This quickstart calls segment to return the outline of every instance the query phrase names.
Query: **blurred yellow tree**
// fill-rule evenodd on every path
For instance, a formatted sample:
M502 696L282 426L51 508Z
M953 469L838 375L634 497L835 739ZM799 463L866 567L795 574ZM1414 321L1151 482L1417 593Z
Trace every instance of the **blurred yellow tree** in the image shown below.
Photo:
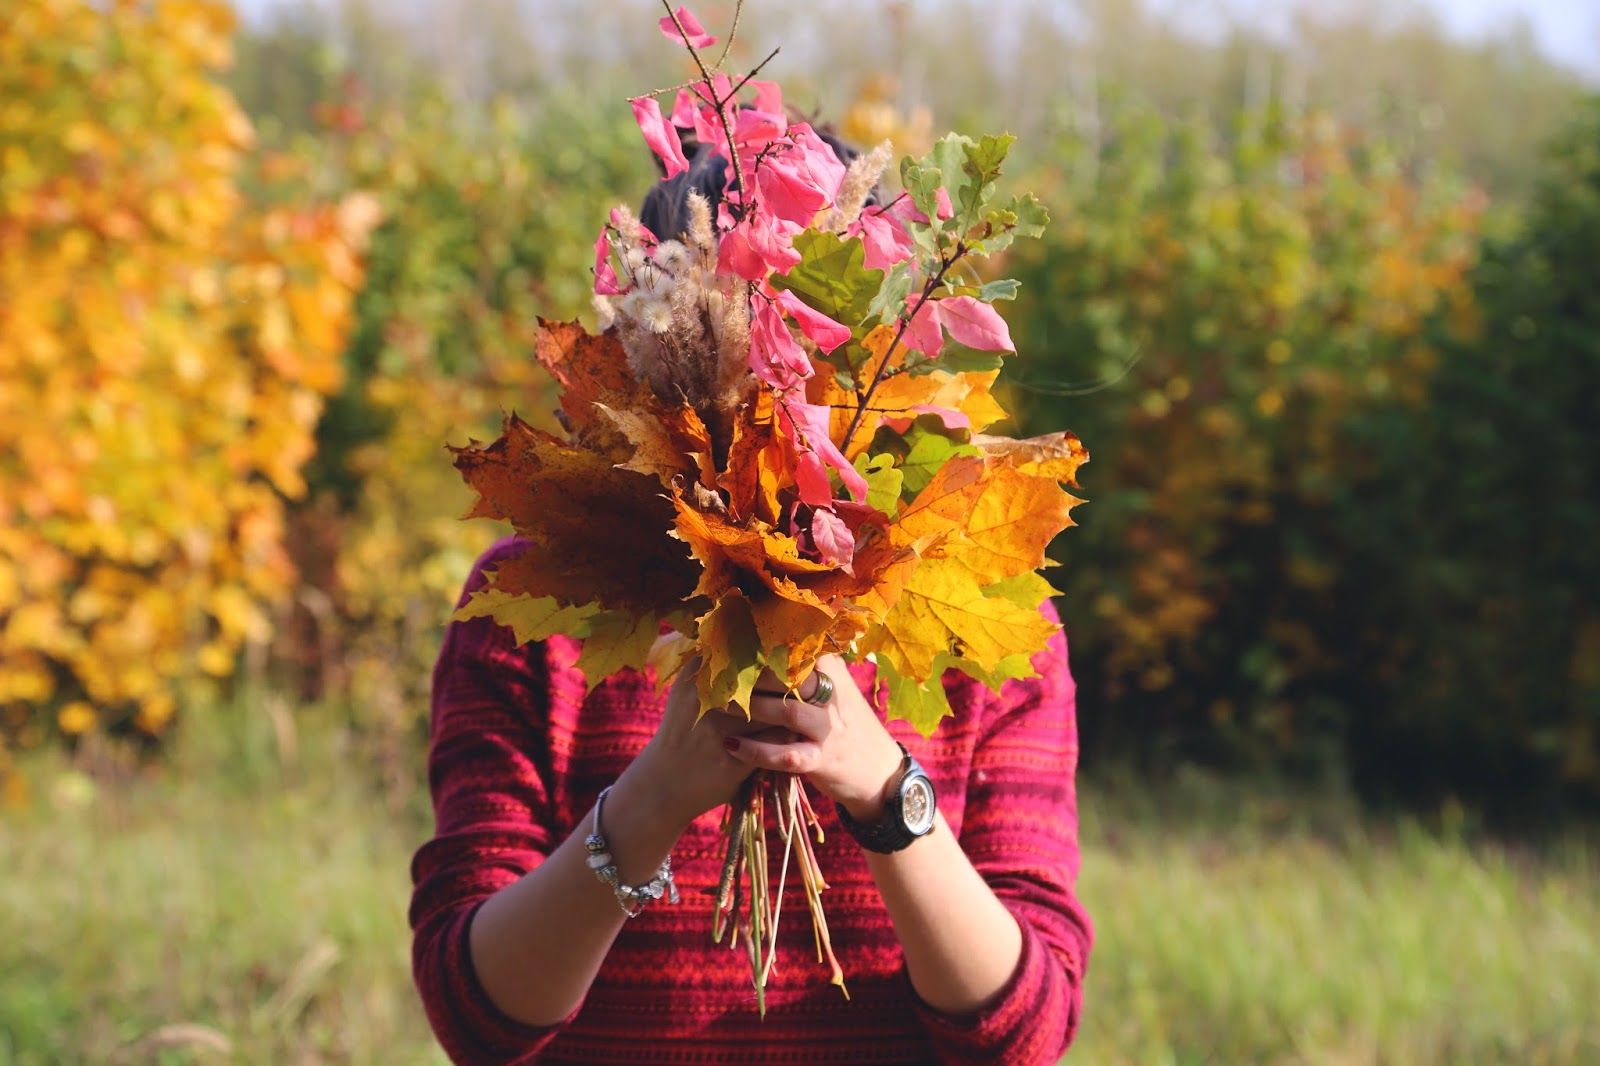
M241 646L270 636L269 604L284 595L296 576L281 541L285 498L300 495L324 398L341 384L341 353L362 268L358 256L377 207L359 196L334 204L252 211L238 192L252 126L213 76L230 61L231 12L213 0L8 0L0 28L0 725L25 744L55 727L70 734L111 723L160 732L184 680L231 673Z

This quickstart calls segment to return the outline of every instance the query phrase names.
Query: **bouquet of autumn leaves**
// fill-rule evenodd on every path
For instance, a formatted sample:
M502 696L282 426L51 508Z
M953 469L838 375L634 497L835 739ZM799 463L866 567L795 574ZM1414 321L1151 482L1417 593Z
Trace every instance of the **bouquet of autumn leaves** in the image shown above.
M729 182L719 205L690 192L685 234L662 240L619 206L595 242L595 289L601 332L542 320L534 355L558 381L564 437L539 430L512 414L494 443L454 449L456 465L479 498L468 516L508 520L526 543L456 615L508 624L520 642L564 634L583 638L580 666L592 685L622 669L652 666L662 686L694 655L701 709L746 706L763 667L797 689L822 653L872 659L888 693L888 713L930 734L949 709L940 675L955 667L993 686L1031 674L1030 660L1055 630L1038 609L1053 590L1039 574L1049 541L1069 524L1075 472L1088 455L1070 433L1017 441L983 432L1006 415L990 391L1012 342L993 301L1014 297L1016 281L979 281L973 262L1041 232L1047 214L1030 194L1001 202L995 188L1011 137L944 137L927 157L900 162L898 195L874 194L891 155L886 143L846 165L808 123L790 120L776 85L748 77L737 83L700 59L712 39L682 7L661 20L663 31L689 49L703 76L678 91L669 116L650 95L631 102L641 130L670 177L688 168L678 128L721 155ZM818 950L843 988L819 899L826 884L806 832L818 826L797 779L758 774L728 811L728 848L713 933L749 950L758 993L771 969L779 898L767 889L765 806L773 802L786 865L793 854L811 906Z

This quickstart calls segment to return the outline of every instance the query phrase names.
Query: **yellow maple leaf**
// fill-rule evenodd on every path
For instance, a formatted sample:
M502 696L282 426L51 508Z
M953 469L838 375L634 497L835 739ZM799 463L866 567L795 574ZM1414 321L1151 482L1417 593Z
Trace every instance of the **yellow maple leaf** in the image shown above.
M1071 524L1069 512L1075 501L1051 478L1028 475L1007 463L993 464L981 483L983 487L967 513L960 540L948 540L941 550L970 571L975 582L983 584L1030 573L1045 563L1045 550L1056 534Z
M553 597L509 592L492 586L477 590L451 617L456 621L465 621L481 617L490 617L499 624L511 627L517 645L575 631L599 610L594 604L566 606Z
M761 645L748 600L736 591L722 597L699 621L697 643L703 658L696 680L702 715L708 710L735 704L744 709L749 707L751 692L762 668Z
M1034 609L1003 596L985 596L984 589L973 581L971 570L954 556L924 558L908 578L900 596L881 625L868 634L863 643L864 649L888 657L901 675L920 682L930 678L938 655L949 651L972 661L980 670L995 671L1008 657L1042 648L1057 628Z
M661 618L653 613L638 614L628 611L602 611L590 620L577 664L578 669L583 673L591 690L602 681L624 669L640 669L647 663L650 651L660 634Z

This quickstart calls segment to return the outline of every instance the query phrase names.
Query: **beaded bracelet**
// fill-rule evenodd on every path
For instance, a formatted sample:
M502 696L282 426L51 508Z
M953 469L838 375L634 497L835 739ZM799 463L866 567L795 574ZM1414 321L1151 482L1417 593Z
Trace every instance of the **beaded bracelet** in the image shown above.
M620 907L629 919L638 916L646 905L666 895L674 905L681 899L672 873L670 853L659 867L655 877L643 885L631 886L621 883L617 867L601 828L602 809L606 797L612 788L608 786L600 792L595 805L593 831L586 837L585 846L588 851L587 864L601 882L611 886Z

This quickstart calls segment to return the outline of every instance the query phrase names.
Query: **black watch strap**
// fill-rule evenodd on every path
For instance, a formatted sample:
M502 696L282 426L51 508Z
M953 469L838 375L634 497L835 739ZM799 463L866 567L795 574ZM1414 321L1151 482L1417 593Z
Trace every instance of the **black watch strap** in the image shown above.
M841 824L864 849L882 854L890 854L904 849L926 832L916 833L906 823L902 804L905 782L913 774L926 778L926 773L913 755L901 744L903 759L900 772L885 801L882 817L870 823L864 823L853 818L842 804L834 803Z

